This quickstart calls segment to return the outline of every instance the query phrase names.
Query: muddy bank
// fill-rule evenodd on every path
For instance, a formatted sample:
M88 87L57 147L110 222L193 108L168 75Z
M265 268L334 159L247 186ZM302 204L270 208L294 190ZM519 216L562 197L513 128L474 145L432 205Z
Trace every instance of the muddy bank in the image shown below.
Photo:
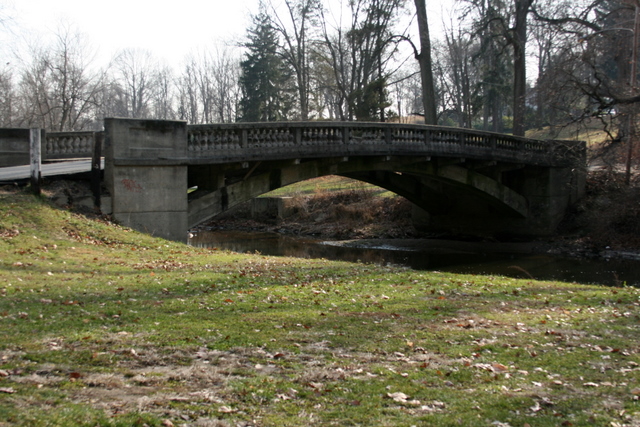
M537 241L533 242L503 242L473 241L438 239L412 239L367 239L330 241L325 244L347 247L355 247L369 249L387 249L409 251L421 251L427 253L502 253L523 254L546 253L552 249L550 243Z

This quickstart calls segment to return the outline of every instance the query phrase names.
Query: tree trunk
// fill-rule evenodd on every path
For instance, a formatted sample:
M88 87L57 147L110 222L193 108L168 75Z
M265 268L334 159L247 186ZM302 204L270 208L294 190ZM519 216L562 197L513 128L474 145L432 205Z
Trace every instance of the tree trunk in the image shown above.
M516 13L513 43L514 55L514 70L513 113L513 135L520 136L525 136L526 92L526 62L525 49L527 32L527 16L533 0L516 0Z
M432 67L430 37L426 9L425 0L414 0L415 2L419 30L421 50L416 59L418 59L420 68L422 85L422 92L424 112L425 124L436 125L437 123L436 101Z

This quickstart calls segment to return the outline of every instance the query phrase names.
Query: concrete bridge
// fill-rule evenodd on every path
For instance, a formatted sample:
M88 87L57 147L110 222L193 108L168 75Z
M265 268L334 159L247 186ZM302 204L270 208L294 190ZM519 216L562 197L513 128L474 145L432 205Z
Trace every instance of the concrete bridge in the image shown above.
M400 124L348 122L292 122L235 124L189 125L185 122L105 118L105 183L110 193L114 218L124 225L171 240L186 241L188 229L240 203L283 186L324 175L340 175L375 184L405 197L423 210L422 226L433 231L500 236L538 236L552 233L564 215L567 208L583 194L586 168L585 143L566 141L540 141L466 129Z

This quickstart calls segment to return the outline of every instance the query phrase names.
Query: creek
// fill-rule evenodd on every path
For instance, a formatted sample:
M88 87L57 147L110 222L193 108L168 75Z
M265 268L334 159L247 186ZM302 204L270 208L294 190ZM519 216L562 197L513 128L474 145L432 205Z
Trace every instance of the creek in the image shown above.
M198 231L188 242L195 247L212 247L242 253L259 253L263 255L286 256L305 258L319 258L385 265L396 265L418 270L441 271L466 274L497 275L518 278L527 278L617 286L626 285L640 287L640 260L608 259L604 258L588 259L554 255L542 252L532 243L509 244L470 242L459 242L443 240L415 239L332 241L285 235L274 233L217 230L213 231Z

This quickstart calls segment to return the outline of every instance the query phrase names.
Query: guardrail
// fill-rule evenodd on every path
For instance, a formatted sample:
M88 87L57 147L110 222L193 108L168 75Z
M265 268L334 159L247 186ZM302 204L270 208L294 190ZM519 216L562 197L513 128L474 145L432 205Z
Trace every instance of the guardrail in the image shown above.
M543 141L473 130L435 126L382 123L342 122L277 122L273 123L250 123L195 125L188 125L188 161L195 163L278 159L293 156L304 157L362 155L431 155L472 158L551 166L561 166L573 161L587 153L584 143L569 141Z
M49 161L92 158L92 187L95 197L96 206L100 206L100 188L101 154L104 132L46 132L40 129L34 128L32 129L0 129L0 167L6 167L30 165L30 172L32 189L36 193L40 193L41 173L41 162Z

